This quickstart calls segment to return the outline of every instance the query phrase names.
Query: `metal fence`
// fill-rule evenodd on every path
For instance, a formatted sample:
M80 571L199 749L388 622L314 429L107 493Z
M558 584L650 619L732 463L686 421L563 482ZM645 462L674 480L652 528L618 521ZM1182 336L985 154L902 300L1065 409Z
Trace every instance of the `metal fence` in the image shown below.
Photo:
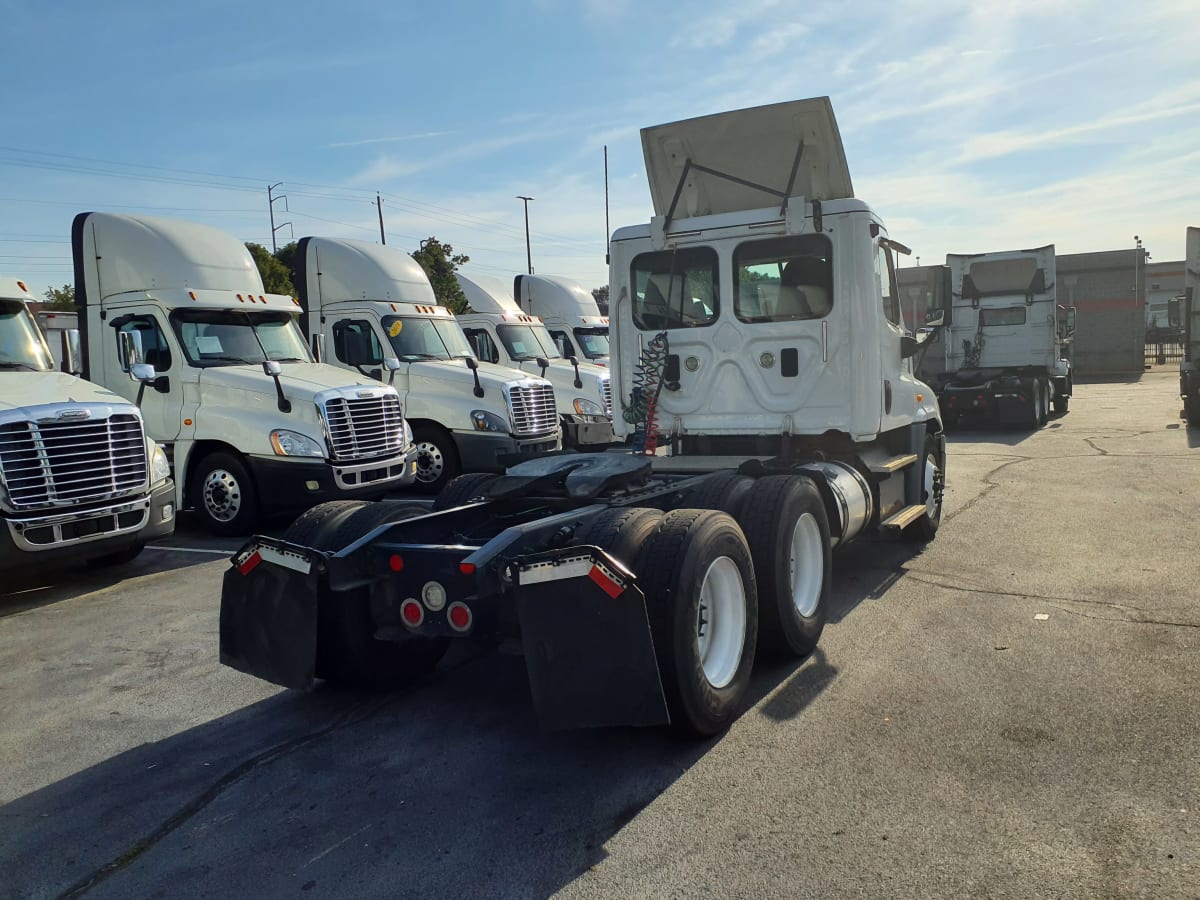
M1182 361L1184 354L1184 339L1181 328L1155 328L1147 328L1144 347L1144 364L1146 368L1165 365L1176 366Z

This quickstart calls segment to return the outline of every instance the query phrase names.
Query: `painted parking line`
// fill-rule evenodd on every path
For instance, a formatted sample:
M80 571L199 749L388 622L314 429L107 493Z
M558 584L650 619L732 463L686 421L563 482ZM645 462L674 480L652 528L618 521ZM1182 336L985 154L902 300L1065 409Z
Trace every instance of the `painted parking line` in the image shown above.
M227 550L223 549L199 548L194 548L178 546L147 545L147 549L175 552L185 552L216 555L223 556L229 556L236 552L236 548Z

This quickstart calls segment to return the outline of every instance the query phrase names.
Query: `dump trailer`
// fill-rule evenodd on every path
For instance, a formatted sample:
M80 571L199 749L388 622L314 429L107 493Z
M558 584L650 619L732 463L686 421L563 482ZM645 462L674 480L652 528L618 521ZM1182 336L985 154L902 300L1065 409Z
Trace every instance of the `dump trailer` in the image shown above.
M667 724L699 736L727 728L745 697L756 655L805 656L815 649L830 611L833 548L870 535L929 541L940 526L946 445L936 397L912 372L912 358L929 335L909 336L901 325L894 254L906 252L867 204L856 198L828 97L725 113L644 129L642 139L655 215L649 223L617 229L611 240L614 399L623 408L613 427L636 446L632 452L558 453L512 466L502 475L473 474L449 482L429 510L405 503L325 504L301 516L281 538L256 536L236 553L222 585L220 656L226 665L279 684L304 689L319 678L355 686L393 686L430 672L454 639L515 647L524 654L534 706L546 727Z
M1184 354L1180 368L1180 391L1184 406L1184 415L1190 425L1200 426L1200 228L1188 227L1186 234L1185 282L1181 311L1184 334Z
M74 562L102 565L124 564L135 558L149 542L171 535L175 524L175 490L164 450L146 435L139 408L122 397L71 374L78 332L66 331L60 335L63 372L54 372L51 350L29 310L33 299L24 281L0 277L0 521L0 572L51 568Z
M931 347L920 362L919 372L935 387L946 423L952 426L960 417L1019 424L1036 430L1046 423L1051 407L1060 414L1067 411L1072 390L1071 363L1062 353L1063 344L1069 345L1074 327L1074 312L1061 316L1056 302L1054 245L1034 249L966 255L947 255L948 296L940 347Z

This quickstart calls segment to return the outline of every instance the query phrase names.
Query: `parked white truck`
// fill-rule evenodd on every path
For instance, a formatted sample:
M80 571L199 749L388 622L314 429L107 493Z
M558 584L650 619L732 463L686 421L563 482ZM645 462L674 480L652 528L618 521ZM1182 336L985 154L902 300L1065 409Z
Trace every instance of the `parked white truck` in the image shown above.
M1058 412L1067 412L1073 384L1070 361L1062 356L1062 347L1069 344L1074 325L1073 309L1060 312L1056 303L1054 245L1035 249L977 254L948 254L949 295L940 347L932 346L921 361L920 371L936 389L946 423L952 425L962 416L1018 423L1035 430L1046 423L1051 406Z
M138 396L148 432L167 448L175 475L178 507L194 507L205 524L215 534L245 534L265 515L295 514L322 500L373 497L413 483L417 455L395 389L312 360L298 325L299 305L292 297L267 294L246 246L228 234L208 226L178 220L84 212L75 218L72 232L77 302L81 314L84 375L127 397ZM147 364L156 371L147 388L131 383L129 373L136 364Z
M0 519L0 572L57 566L77 560L99 565L126 563L136 557L148 542L172 534L175 522L175 493L165 452L146 435L139 409L121 397L71 374L55 371L49 346L29 310L34 299L23 281L0 277ZM71 348L70 334L63 346Z
M54 368L63 371L63 359L64 336L74 333L77 337L79 329L78 322L78 316L75 311L56 310L42 310L36 314L37 323L45 336L54 361Z
M298 243L298 287L305 329L329 362L377 379L384 377L383 359L394 356L400 363L391 378L402 398L417 448L417 484L435 491L462 472L503 471L505 459L560 449L561 443L553 389L549 381L511 368L477 360L452 313L438 303L425 272L411 256L400 250L369 242L306 236Z
M614 420L618 434L640 434L645 453L560 454L510 467L504 475L468 474L448 484L429 511L399 503L313 509L280 539L256 536L235 555L222 591L221 659L228 665L280 684L306 687L316 676L348 684L393 686L431 670L453 639L471 638L522 646L537 714L548 727L670 723L690 734L713 734L729 726L745 697L757 651L805 656L817 646L831 603L831 548L864 535L902 533L920 542L933 539L941 519L946 447L935 393L913 376L911 359L927 335L907 336L899 311L894 254L907 250L889 238L880 218L854 192L828 98L737 111L645 129L642 138L655 214L650 223L618 229L611 240L614 393L631 414Z
M1184 415L1190 425L1200 426L1200 228L1188 227L1186 233L1185 278L1181 315L1184 331L1184 354L1180 367L1180 391L1184 406Z
M545 325L535 316L522 312L512 297L508 283L501 279L478 275L466 276L458 272L456 277L470 307L469 311L456 316L475 352L482 359L542 375L553 384L564 437L564 446L580 449L601 449L613 444L611 379L608 368L581 361L574 355L565 360Z
M601 314L597 303L591 292L578 283L564 277L522 274L515 276L513 293L521 310L542 320L558 347L560 355L585 360L595 365L607 366L609 362L609 317Z

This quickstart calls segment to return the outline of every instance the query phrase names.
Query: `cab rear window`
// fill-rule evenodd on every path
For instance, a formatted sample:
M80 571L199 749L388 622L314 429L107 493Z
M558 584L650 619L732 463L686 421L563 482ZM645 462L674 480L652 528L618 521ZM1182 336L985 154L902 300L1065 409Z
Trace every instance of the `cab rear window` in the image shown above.
M1026 308L1022 306L1000 308L980 308L979 313L980 326L1008 326L1021 325L1026 322Z
M632 317L638 329L653 331L707 326L713 323L719 314L717 253L711 248L701 247L639 254L631 264L631 281L633 289Z

